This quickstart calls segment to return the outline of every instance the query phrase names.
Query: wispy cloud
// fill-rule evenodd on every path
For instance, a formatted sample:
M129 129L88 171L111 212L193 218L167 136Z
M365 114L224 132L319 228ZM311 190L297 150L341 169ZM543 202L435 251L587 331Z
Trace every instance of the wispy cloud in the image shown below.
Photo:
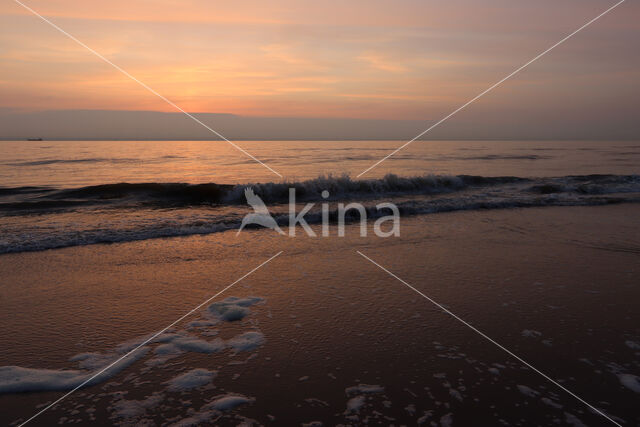
M216 1L115 1L92 3L75 0L32 0L28 4L51 18L87 44L190 110L256 115L393 118L424 119L441 114L580 23L602 5L598 0L577 0L516 3L500 0L488 4L465 0L427 2L404 0L399 4L384 1L362 2L237 1L232 3ZM0 3L0 61L0 107L31 109L82 108L97 109L146 109L166 111L166 106L149 96L90 55L10 2ZM518 99L497 93L483 100L483 105L505 108L523 103L542 109L558 107L541 104L540 86L556 92L560 86L567 98L585 97L581 80L591 78L592 93L601 97L638 98L634 90L640 60L634 53L640 25L628 17L640 8L630 2L625 12L607 18L504 88L518 91Z
M401 73L406 72L408 68L400 64L397 60L393 60L389 58L385 58L383 55L367 52L369 53L364 53L358 56L357 59L367 62L371 67L384 71L396 73Z

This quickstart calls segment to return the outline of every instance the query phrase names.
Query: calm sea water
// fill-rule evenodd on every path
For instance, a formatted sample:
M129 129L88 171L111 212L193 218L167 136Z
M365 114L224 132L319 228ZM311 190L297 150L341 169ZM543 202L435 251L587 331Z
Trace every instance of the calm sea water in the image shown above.
M0 141L0 187L49 186L65 188L124 182L242 183L279 181L278 177L225 142L186 141ZM363 178L378 178L390 173L405 176L436 174L528 177L597 174L631 174L640 172L640 142L609 141L422 141L414 143L366 174ZM323 174L350 174L354 177L403 143L399 141L242 141L239 145L290 180L311 179Z

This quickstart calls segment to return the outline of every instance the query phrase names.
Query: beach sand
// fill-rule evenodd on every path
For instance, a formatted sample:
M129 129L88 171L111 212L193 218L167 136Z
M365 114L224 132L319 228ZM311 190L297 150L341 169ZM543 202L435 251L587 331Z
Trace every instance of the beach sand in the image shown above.
M640 424L637 406L640 384L640 325L638 311L640 265L639 204L588 207L564 207L458 212L402 218L400 238L359 237L356 225L349 226L345 238L310 238L299 229L297 238L282 237L268 230L245 230L236 238L235 232L0 255L2 322L0 365L53 370L82 370L81 353L101 353L84 359L98 363L123 354L121 344L158 331L274 255L283 253L218 297L262 298L230 305L241 307L240 320L228 321L203 309L174 327L180 338L166 337L164 342L150 344L133 363L96 385L78 391L35 420L33 425L51 425L61 421L103 424L168 424L182 420L225 425L254 420L260 424L291 425L320 421L327 425L344 424L507 425L568 424L607 425L607 420L359 255L360 251L622 424ZM23 420L62 395L63 390L0 394L2 424ZM35 385L63 388L55 375ZM167 382L185 373L190 375L176 382Z

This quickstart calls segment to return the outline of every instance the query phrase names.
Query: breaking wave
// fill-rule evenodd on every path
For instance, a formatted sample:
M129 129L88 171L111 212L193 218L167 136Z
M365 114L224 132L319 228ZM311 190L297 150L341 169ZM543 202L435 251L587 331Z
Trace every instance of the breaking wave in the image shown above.
M323 190L329 191L332 198L341 197L372 198L408 194L437 194L462 190L472 186L486 186L528 181L527 179L514 177L487 177L463 175L454 176L444 175L429 175L413 177L401 177L390 174L381 179L363 180L354 180L347 176L325 176L310 180L294 182L275 182L234 185L211 183L198 184L176 183L125 183L107 184L70 189L58 189L43 187L0 188L0 197L5 195L24 196L8 201L0 201L0 210L23 210L64 208L68 206L89 205L126 205L131 206L136 204L163 206L222 205L245 204L244 189L251 186L265 203L287 203L289 196L289 188L295 188L297 199L303 201L320 200L320 195Z
M239 227L243 217L252 210L246 204L244 189L250 186L266 204L279 225L288 225L289 188L295 188L297 203L316 203L305 217L309 224L322 222L321 203L329 203L329 221L336 221L338 217L337 203L357 200L364 205L369 219L390 214L389 210L377 210L376 203L393 201L402 216L430 214L464 210L520 208L554 206L582 206L640 202L640 175L589 175L548 178L492 177L461 175L431 175L408 177L388 175L380 179L354 180L346 176L326 176L300 182L276 182L233 185L212 183L202 184L170 183L108 184L70 189L59 189L44 187L0 188L0 253L23 252L102 243L110 243L221 232ZM348 211L347 221L359 219L356 211ZM325 189L331 194L327 200L320 196Z

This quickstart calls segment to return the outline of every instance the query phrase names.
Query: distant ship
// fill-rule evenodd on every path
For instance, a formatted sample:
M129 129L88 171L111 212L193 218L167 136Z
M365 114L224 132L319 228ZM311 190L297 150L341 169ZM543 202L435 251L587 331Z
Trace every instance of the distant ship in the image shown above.
M40 138L28 138L27 141L41 141L44 139Z

